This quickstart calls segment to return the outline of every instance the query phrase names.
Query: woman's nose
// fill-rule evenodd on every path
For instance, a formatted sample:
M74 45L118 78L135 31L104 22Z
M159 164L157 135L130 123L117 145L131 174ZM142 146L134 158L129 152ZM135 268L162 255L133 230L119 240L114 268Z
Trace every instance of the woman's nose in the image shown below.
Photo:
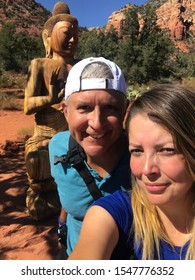
M149 176L149 175L158 173L159 171L159 167L157 161L156 156L152 155L146 155L144 159L143 166L143 168L142 172L145 176Z

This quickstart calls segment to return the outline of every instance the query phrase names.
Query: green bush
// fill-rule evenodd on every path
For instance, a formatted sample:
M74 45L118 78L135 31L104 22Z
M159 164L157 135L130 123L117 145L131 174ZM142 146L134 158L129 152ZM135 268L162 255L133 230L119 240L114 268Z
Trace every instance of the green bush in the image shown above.
M0 110L21 110L21 108L19 104L17 102L16 95L17 94L12 92L11 94L7 92L0 92Z

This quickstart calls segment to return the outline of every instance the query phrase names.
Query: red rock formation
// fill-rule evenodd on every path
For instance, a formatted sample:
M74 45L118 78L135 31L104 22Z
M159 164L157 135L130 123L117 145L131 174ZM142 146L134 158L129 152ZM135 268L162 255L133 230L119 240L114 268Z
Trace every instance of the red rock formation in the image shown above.
M3 24L6 23L11 23L15 25L16 29L17 32L26 31L31 35L37 37L41 36L42 31L45 21L47 20L51 13L34 0L0 0L0 31L1 29Z
M170 30L170 34L171 38L175 41L176 45L183 51L187 51L187 46L184 40L186 39L187 31L189 30L195 32L195 0L168 0L163 4L156 10L157 18L157 22L158 26L162 29L166 28ZM106 26L106 30L109 30L112 25L118 32L122 24L125 19L124 13L126 9L130 8L134 5L128 4L122 9L118 11L113 12L111 16L109 17L108 22ZM140 29L142 25L143 27L143 22L140 18Z
M161 29L167 28L170 30L170 34L172 39L181 40L186 39L186 34L188 30L190 30L195 31L195 1L193 0L170 0L165 3L156 11L158 19L158 21L157 22Z
M134 6L130 4L127 4L126 6L118 11L114 11L110 17L108 18L108 22L106 26L106 30L109 30L112 26L115 30L119 31L125 18L124 12L128 9Z

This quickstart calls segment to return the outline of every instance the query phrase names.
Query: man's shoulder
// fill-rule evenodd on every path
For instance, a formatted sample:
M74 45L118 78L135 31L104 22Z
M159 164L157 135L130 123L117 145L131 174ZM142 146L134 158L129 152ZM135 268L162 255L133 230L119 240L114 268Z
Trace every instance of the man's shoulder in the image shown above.
M70 133L67 129L67 131L62 131L58 132L52 137L51 141L56 141L60 139L60 140L63 139L69 139L70 135Z
M49 143L49 149L51 153L51 151L53 152L62 153L60 152L64 153L68 148L68 145L70 136L70 132L68 131L62 131L64 132L59 132L54 135L51 139Z

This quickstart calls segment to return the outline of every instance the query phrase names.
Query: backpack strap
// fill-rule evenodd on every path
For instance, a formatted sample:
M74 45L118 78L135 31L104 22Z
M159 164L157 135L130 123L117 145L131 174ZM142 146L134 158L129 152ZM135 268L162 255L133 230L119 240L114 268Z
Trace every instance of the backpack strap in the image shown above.
M54 164L58 164L56 163L61 162L63 163L68 162L72 164L72 165L77 171L83 179L87 186L90 193L94 199L95 200L103 196L103 195L100 190L97 186L94 178L88 169L84 161L86 160L86 155L83 149L70 134L69 143L69 150L67 154L60 157L55 157L54 160Z

